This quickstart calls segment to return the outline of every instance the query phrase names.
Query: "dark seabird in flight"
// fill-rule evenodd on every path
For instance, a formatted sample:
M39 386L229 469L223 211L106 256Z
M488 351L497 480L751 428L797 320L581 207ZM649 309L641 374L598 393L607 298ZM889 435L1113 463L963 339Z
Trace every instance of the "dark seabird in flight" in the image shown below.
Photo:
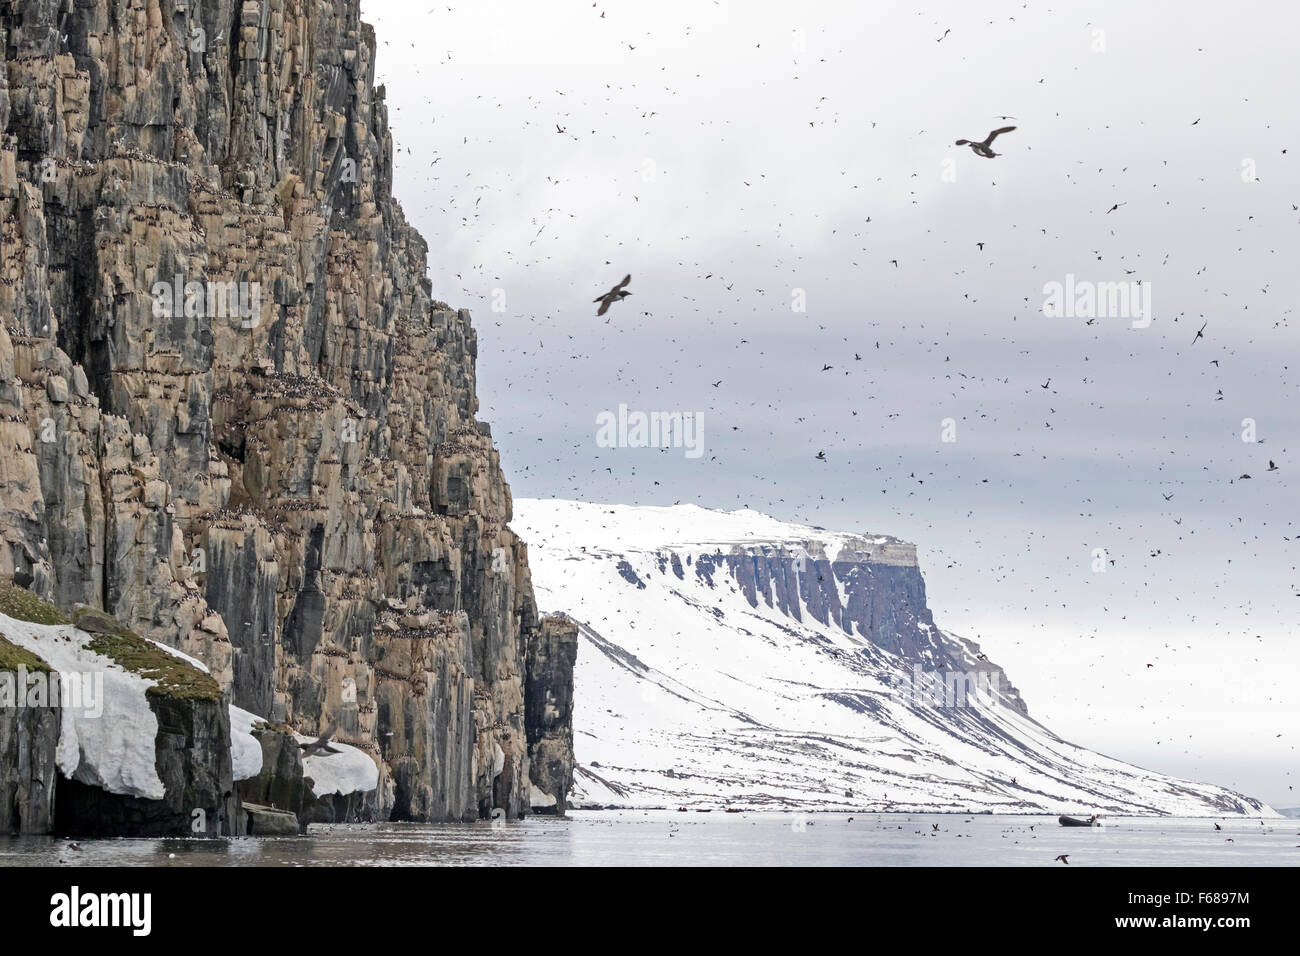
M336 730L336 725L331 723L324 732L315 742L300 744L303 759L322 753L328 755L342 752L330 745L330 740Z
M603 316L612 304L632 294L624 289L630 282L631 278L630 273L618 284L605 294L592 301L601 304L596 316Z
M962 139L956 140L955 145L968 145L978 155L985 158L993 158L998 155L992 151L991 146L997 136L1015 130L1016 126L1008 126L991 131L985 140L981 142Z
M1064 864L1068 865L1068 854L1062 854L1055 857L1054 861L1059 861Z

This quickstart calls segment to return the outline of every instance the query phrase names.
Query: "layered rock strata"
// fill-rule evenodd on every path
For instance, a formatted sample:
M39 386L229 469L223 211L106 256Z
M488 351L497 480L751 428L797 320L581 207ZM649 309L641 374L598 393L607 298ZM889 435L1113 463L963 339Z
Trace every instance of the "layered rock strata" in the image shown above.
M426 272L427 247L392 197L392 142L382 88L374 88L374 31L359 21L358 0L211 0L0 0L0 397L0 572L64 609L79 603L105 609L134 631L201 659L235 705L306 734L337 724L337 739L370 752L381 771L375 812L401 820L466 819L500 809L515 817L531 803L529 736L555 738L556 727L529 728L527 694L569 694L525 677L527 651L540 635L524 544L508 529L512 501L487 426L476 419L476 339L468 314L434 300ZM564 761L548 742L546 765Z

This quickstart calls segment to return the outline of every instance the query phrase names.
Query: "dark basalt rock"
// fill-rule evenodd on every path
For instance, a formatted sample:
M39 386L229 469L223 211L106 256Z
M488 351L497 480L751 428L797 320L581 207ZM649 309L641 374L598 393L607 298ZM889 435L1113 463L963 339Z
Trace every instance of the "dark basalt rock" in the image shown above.
M567 796L572 787L574 768L572 717L573 709L572 677L577 655L578 626L567 618L555 616L543 618L540 625L530 638L527 658L526 709L525 717L529 749L529 770L533 812L563 815L567 809Z
M380 819L376 799L377 791L359 791L347 794L332 793L317 797L309 792L306 804L300 819L304 828L313 823L369 823Z
M299 742L291 733L264 726L254 727L253 736L259 740L262 751L262 767L258 775L235 783L236 794L241 805L254 804L294 814L305 828L303 810L311 795L303 776L303 767Z
M300 822L295 814L258 804L242 803L241 808L243 819L240 829L240 835L255 836L287 836L298 835L300 831Z
M0 834L40 834L50 832L53 826L58 744L62 714L57 699L46 706L29 706L25 697L26 688L20 686L31 674L43 681L50 672L48 666L36 656L10 643L0 634L0 681L8 682L2 690L5 705L0 707Z
M57 786L57 808L54 831L57 835L73 837L214 837L230 835L230 799L233 793L228 704L224 700L180 699L151 694L150 705L158 721L155 768L167 791L162 801L112 793L81 782L60 777Z
M622 559L617 566L617 571L622 578L629 583L636 585L639 589L644 589L646 585L635 572L628 561Z

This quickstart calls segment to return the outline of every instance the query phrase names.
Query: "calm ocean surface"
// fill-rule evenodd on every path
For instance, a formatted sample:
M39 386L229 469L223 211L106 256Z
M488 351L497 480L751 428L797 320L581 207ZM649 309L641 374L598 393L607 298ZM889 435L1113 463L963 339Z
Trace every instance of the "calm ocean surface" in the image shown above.
M223 840L137 839L77 841L78 851L69 841L43 837L0 837L0 865L280 866L563 865L889 865L1062 866L1053 859L1064 852L1072 865L1245 866L1300 865L1300 821L1145 818L1113 818L1105 828L1061 828L1054 817L898 814L806 814L640 811L576 811L566 820L540 817L501 824L391 824L314 826L309 836L296 838L246 838Z

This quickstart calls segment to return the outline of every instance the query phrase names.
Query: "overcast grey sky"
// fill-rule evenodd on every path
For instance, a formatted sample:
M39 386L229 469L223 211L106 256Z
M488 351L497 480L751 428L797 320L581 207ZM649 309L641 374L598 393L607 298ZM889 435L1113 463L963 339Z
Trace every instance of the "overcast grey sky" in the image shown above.
M1281 806L1299 805L1296 743L1300 728L1296 489L1298 248L1297 7L1284 3L719 3L487 2L431 6L363 0L363 17L376 26L394 136L397 198L428 241L434 295L473 312L480 342L479 394L516 496L758 509L785 519L915 540L939 626L978 639L1019 685L1033 714L1066 738L1146 766L1238 787ZM637 410L703 413L705 453L596 446L596 416L623 403ZM1044 316L1044 285L1075 280L1145 282L1153 320ZM632 296L598 319L590 300L630 272ZM952 144L1008 124L990 161ZM1107 549L1104 574L1092 571L1096 548ZM1247 417L1264 444L1241 440ZM956 441L942 442L942 421L953 419Z

